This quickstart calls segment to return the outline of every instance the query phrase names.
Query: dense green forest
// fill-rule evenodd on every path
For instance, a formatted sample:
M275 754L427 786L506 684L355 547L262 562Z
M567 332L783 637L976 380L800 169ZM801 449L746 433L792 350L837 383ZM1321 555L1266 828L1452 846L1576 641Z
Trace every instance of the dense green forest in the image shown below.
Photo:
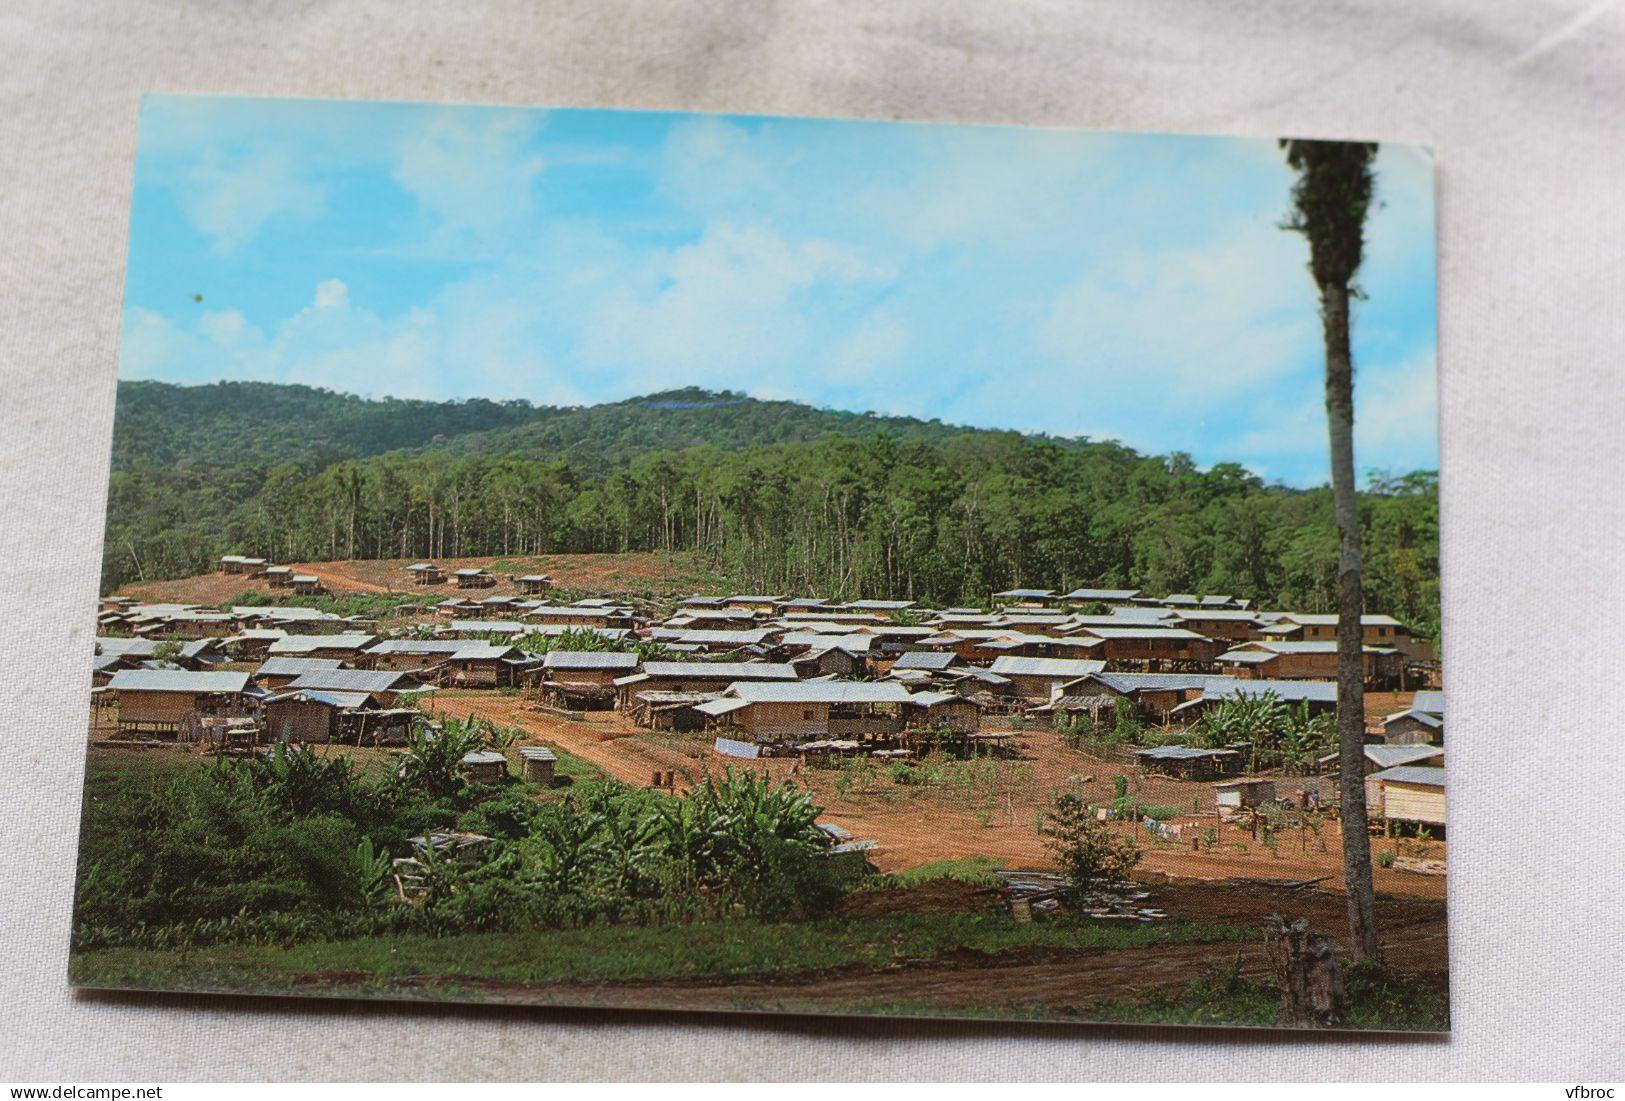
M522 403L369 401L301 387L229 383L187 389L156 382L120 385L104 559L104 585L206 572L222 552L254 553L281 561L669 550L702 552L758 588L843 597L862 595L977 604L1005 587L1126 586L1154 592L1226 592L1301 611L1331 611L1336 550L1329 490L1270 487L1235 463L1200 471L1187 455L1146 456L1115 443L1045 437L855 414L689 389L587 408L554 409ZM1373 477L1360 502L1366 537L1368 604L1434 636L1438 626L1438 497L1434 473Z

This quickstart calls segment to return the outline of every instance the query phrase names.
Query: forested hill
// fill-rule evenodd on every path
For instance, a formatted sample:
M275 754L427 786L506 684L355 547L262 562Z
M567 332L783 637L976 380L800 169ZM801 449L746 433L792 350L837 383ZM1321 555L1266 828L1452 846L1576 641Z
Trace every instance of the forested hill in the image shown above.
M1329 492L1268 486L1235 463L1200 471L1186 455L1146 456L1115 443L1069 440L825 410L690 389L586 408L545 408L522 403L369 401L301 387L238 383L185 388L151 382L121 384L103 566L103 586L204 573L222 553L247 553L282 561L678 550L706 555L748 588L833 597L880 596L978 605L1005 587L1132 587L1154 592L1231 593L1300 612L1332 610L1337 550ZM1396 615L1430 636L1438 625L1438 501L1435 475L1421 472L1378 480L1362 495L1368 608Z
M304 386L251 382L224 382L190 387L150 381L119 383L112 469L129 470L149 464L326 463L399 451L442 450L452 454L509 454L568 459L586 473L612 469L643 453L706 444L727 449L816 439L827 434L865 438L884 432L896 440L939 440L967 430L916 419L824 410L788 401L761 401L737 393L685 388L588 407L535 406L525 401L367 399Z

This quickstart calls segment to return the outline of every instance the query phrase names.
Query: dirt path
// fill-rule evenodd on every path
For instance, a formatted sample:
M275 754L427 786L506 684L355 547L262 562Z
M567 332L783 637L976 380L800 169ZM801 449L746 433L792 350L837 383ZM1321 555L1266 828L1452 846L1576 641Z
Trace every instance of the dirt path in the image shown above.
M1240 974L1253 979L1268 976L1272 970L1261 943L1252 941L1087 950L1031 947L992 953L953 949L929 960L901 960L886 966L861 965L731 979L683 979L654 982L532 984L501 980L459 979L458 986L474 988L492 1000L525 1003L585 1004L633 1008L743 1009L854 1009L916 1005L942 1011L1041 1006L1059 1017L1082 1012L1103 999L1133 1000L1155 992L1177 992L1208 971L1229 969L1240 958ZM1209 921L1253 927L1274 913L1307 918L1315 928L1339 932L1344 925L1342 896L1318 891L1284 891L1261 887L1153 886L1151 903L1186 921ZM1402 975L1442 980L1447 967L1445 910L1435 903L1382 900L1378 912L1386 959ZM925 903L932 909L943 900L932 898Z

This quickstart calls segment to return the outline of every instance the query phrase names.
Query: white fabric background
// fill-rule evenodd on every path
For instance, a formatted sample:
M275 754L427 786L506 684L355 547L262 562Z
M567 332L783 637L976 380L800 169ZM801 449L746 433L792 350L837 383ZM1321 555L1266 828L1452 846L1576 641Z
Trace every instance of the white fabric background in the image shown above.
M1621 558L1625 324L1625 12L1613 3L1303 3L1299 0L1103 3L890 0L887 4L592 0L540 4L260 3L11 0L0 13L0 567L0 1080L587 1078L1588 1078L1624 1076L1625 824L1618 696L1625 589ZM1204 1032L538 1012L153 997L74 997L63 981L85 718L85 658L92 633L138 94L148 90L686 109L1404 140L1433 144L1439 160L1446 631L1451 703L1453 1039L1447 1043Z

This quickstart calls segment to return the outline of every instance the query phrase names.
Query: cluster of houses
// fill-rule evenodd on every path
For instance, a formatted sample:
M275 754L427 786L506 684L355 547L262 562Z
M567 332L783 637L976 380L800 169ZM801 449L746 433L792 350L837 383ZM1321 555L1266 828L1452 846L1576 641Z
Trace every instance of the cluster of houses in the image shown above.
M1155 599L1130 589L1015 590L994 594L989 608L928 608L906 600L837 601L780 595L691 596L655 615L609 597L551 602L545 575L504 578L518 593L447 598L407 630L292 606L210 608L109 598L102 603L94 692L117 700L121 734L198 733L253 722L269 738L367 743L399 738L425 694L446 687L504 687L570 710L616 710L649 729L709 734L719 751L737 756L916 752L922 742L986 749L1014 736L1015 719L1114 715L1126 700L1144 720L1176 729L1227 698L1272 693L1288 704L1335 710L1336 616L1253 609L1245 598L1181 594ZM1415 811L1414 791L1436 780L1442 819L1442 711L1437 692L1426 692L1371 734L1373 802ZM1436 669L1430 648L1389 615L1364 616L1366 685L1377 690L1423 685ZM1169 745L1139 751L1142 767L1191 779L1226 779L1247 768L1246 747L1214 749ZM499 579L485 571L415 563L406 568L407 584L494 590ZM598 638L596 646L533 653L520 638L567 635ZM660 659L640 659L636 642L658 643ZM238 559L241 573L272 569L259 560Z

